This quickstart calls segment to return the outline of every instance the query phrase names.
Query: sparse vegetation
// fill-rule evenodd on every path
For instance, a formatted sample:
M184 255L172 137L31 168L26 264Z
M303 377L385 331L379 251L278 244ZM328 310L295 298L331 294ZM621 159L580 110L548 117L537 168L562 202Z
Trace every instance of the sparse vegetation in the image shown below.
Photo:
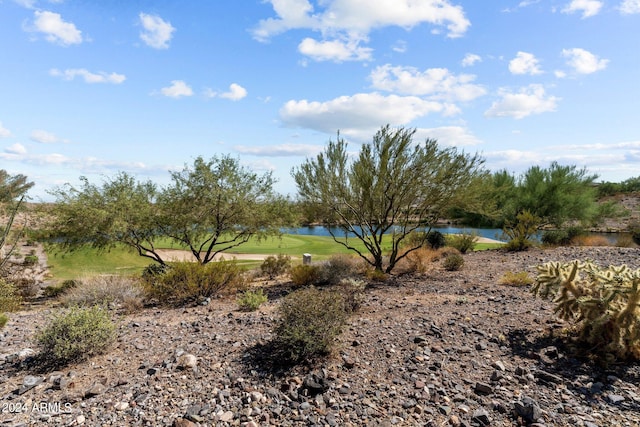
M70 289L74 288L78 285L79 281L71 279L62 281L60 284L55 284L47 286L43 291L44 296L48 298L53 298L57 297L61 295L66 291Z
M524 271L516 272L508 271L499 279L498 283L502 285L515 286L528 286L534 283L534 279L530 276L528 272Z
M0 278L0 313L17 311L20 307L22 303L22 298L14 285Z
M535 236L538 230L538 226L540 225L540 219L529 211L525 210L517 214L515 223L508 222L503 229L503 233L507 240L505 247L506 251L522 251L526 250L534 245L533 236Z
M237 298L237 302L239 307L241 311L254 311L258 309L261 305L267 301L267 297L262 289L256 290L248 290L244 292Z
M446 256L443 262L443 266L445 270L450 271L458 271L462 269L464 265L464 259L461 255L457 254L451 254Z
M126 312L132 312L142 308L144 297L144 291L141 282L131 277L116 275L100 275L85 278L79 281L65 281L61 286L63 294L62 299L63 303L68 306L90 306L99 305L107 307L116 307L121 308Z
M318 283L329 285L337 284L343 280L352 277L356 275L358 270L358 260L348 255L333 255L326 261L319 265L319 272Z
M220 261L204 264L192 262L176 262L169 264L165 272L147 277L144 283L145 290L149 299L154 300L161 304L180 305L200 302L205 299L219 294L224 291L233 291L243 285L243 279L240 268L236 261Z
M281 254L276 255L278 256L268 256L263 262L260 267L262 273L272 279L287 272L291 267L291 257L287 255Z
M290 272L292 282L296 285L301 286L308 286L317 283L320 278L320 268L316 265L297 265L292 268Z
M334 341L341 331L347 319L344 298L340 292L322 290L312 287L290 293L281 303L278 310L278 316L274 330L274 344L280 357L290 363L299 363L329 353L333 346Z
M465 233L447 235L445 239L446 245L457 249L460 253L464 254L474 249L476 244L478 240L478 234L463 232Z
M98 354L104 353L109 347L116 337L116 326L111 320L107 311L99 306L85 308L75 307L54 317L48 325L36 335L36 340L40 350L40 358L43 363L57 368L83 361Z

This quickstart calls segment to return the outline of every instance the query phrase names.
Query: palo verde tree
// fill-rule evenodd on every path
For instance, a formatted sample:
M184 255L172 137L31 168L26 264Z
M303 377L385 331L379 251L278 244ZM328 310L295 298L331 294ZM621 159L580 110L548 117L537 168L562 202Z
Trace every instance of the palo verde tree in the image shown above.
M50 192L56 199L50 214L49 232L62 246L66 250L72 251L81 247L91 247L101 250L108 250L118 245L123 245L134 250L141 256L149 258L164 265L164 261L154 244L160 236L160 215L156 207L157 187L151 181L139 182L132 176L124 172L120 172L114 177L103 182L101 186L90 183L86 177L80 177L81 185L77 188L69 184L55 189Z
M383 271L383 261L387 251L383 244L383 235L390 234L390 246L388 264L384 271L391 272L399 260L420 247L424 242L417 241L405 251L400 251L406 237L414 231L434 223L443 211L463 199L468 187L481 172L482 160L476 155L472 156L459 152L453 148L440 148L435 140L427 139L423 144L413 143L415 131L402 128L393 129L386 125L376 133L371 143L362 145L358 156L351 160L347 150L347 143L339 135L336 141L330 141L324 152L313 159L308 159L292 172L302 202L315 205L336 242L355 252L378 271ZM362 251L350 243L354 238L361 241L367 250ZM337 226L343 233L334 232L331 226Z
M279 229L287 220L287 203L272 190L274 180L270 172L260 176L240 164L238 160L226 155L206 161L199 156L191 167L185 166L184 170L172 173L172 184L163 190L158 199L160 210L164 216L162 231L163 235L188 248L199 263L205 264L213 260L217 254L243 244L253 237L259 238L269 234L277 234Z
M196 261L202 264L212 261L215 255L244 243L254 236L275 230L287 217L287 204L273 194L271 173L260 177L240 165L237 159L224 156L205 161L199 156L191 167L185 166L184 171L171 173L172 184L160 189L150 181L140 182L124 172L98 186L83 178L80 188L67 185L51 192L56 198L51 217L50 234L68 250L86 246L105 250L120 244L132 248L141 256L150 258L161 264L167 263L156 245L168 241L190 250Z

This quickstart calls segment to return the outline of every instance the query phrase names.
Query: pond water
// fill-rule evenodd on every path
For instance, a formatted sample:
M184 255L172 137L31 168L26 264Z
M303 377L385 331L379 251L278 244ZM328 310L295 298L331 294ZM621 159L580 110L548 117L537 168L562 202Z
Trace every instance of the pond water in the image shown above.
M489 228L459 227L447 226L437 226L430 229L439 231L444 234L476 233L478 236L492 239L501 240L502 230L499 229ZM308 235L317 236L331 236L329 228L324 226L304 226L302 227L282 229L282 232L288 234ZM333 227L332 230L337 236L344 233L337 227Z

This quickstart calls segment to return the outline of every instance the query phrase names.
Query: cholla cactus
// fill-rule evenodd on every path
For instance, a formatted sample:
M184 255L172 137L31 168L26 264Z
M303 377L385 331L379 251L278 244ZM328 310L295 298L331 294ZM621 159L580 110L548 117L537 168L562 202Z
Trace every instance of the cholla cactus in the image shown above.
M580 340L590 344L593 348L619 358L640 358L640 270L632 270L625 266L609 266L606 270L589 261L583 262L576 260L568 263L550 262L537 267L539 274L532 289L533 294L545 298L552 297L556 306L554 310L562 319L575 322L578 326Z

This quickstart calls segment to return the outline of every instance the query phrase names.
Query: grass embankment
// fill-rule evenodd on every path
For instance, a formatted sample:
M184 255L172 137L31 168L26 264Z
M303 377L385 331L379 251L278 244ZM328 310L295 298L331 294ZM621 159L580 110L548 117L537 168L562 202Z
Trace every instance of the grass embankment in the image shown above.
M144 267L152 263L151 259L140 256L136 253L124 247L117 247L109 251L100 251L89 248L82 248L70 253L61 252L54 244L46 247L48 262L54 280L59 281L100 274L112 274L137 275L141 273ZM225 253L229 255L224 258L231 259L234 254L283 254L300 259L304 253L311 253L314 261L326 259L335 254L354 253L334 241L331 237L287 234L280 237L273 237L261 240L253 239L246 243ZM254 268L260 265L262 261L238 261L244 268ZM475 250L483 250L498 247L499 245L488 243L477 243ZM358 239L353 239L348 242L359 250L364 251L364 245ZM184 249L167 243L159 245L158 249ZM391 250L390 239L384 239L383 244L384 250Z

